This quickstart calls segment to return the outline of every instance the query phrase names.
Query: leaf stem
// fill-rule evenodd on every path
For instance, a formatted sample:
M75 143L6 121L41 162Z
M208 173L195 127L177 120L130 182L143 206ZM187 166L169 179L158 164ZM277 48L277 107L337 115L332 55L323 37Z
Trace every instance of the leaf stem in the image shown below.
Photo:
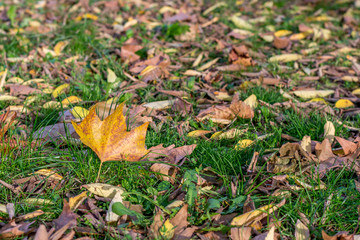
M101 161L100 165L97 176L95 183L97 183L99 179L100 174L103 162Z

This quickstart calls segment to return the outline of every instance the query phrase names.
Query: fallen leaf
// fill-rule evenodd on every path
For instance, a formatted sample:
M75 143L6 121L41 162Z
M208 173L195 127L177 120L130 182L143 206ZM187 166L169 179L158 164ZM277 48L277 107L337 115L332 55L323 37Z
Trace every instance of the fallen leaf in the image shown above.
M276 239L275 236L275 226L271 227L271 228L268 233L264 240L272 240Z
M277 62L285 63L288 62L296 61L302 59L302 55L298 54L283 54L281 55L277 55L270 58L269 58L268 62L272 63Z
M240 228L233 227L232 229L231 227L231 231L230 238L233 240L249 240L251 236L252 227L238 227Z
M326 97L334 93L334 90L300 90L292 92L297 96L305 99L309 99L321 97Z
M70 111L72 115L76 118L80 118L82 119L86 117L89 113L89 110L86 109L78 106L75 107L70 110Z
M251 24L245 20L235 15L233 15L230 19L235 25L237 27L241 29L252 30L254 28L252 24Z
M248 129L231 129L229 130L224 132L220 131L213 134L213 135L209 138L214 140L223 139L232 139L236 137L240 136L247 132Z
M195 130L193 131L188 133L187 136L193 138L202 137L209 133L211 133L211 131L205 130Z
M324 126L324 138L329 140L331 144L334 140L335 132L335 128L333 123L331 121L327 121Z
M76 196L69 198L69 206L72 211L76 210L79 206L87 197L87 191L85 191L81 193Z
M279 30L275 32L274 35L275 36L279 38L282 37L290 35L292 32L293 31L285 30Z
M109 68L107 68L107 82L110 83L114 83L116 81L117 77L115 73Z
M235 149L238 150L242 150L248 147L254 143L254 141L249 139L245 139L241 140L236 144Z
M61 104L65 107L71 104L78 103L82 101L82 99L76 96L70 96L61 101Z
M112 206L116 203L118 202L123 203L123 199L121 194L123 193L119 192L116 192L116 193L112 199L111 201L105 218L106 222L111 223L117 222L120 217L120 216L113 212L112 210Z
M234 218L231 223L232 226L240 226L238 227L244 226L248 226L254 222L256 220L260 220L265 217L268 216L285 204L285 200L283 200L283 201L276 205L271 204L264 206L261 207L252 211L248 212Z
M276 38L278 37L274 38L273 44L275 48L276 47L278 49L284 49L288 47L290 45L291 41L287 38Z
M123 188L115 186L109 184L97 183L90 183L92 184L88 184L81 186L84 187L90 192L96 195L107 198L112 198L116 195L115 194L119 192L121 194L125 192L125 191Z
M83 143L91 148L100 158L101 162L125 160L128 161L138 161L149 152L145 147L145 141L146 131L149 123L146 123L128 132L124 115L123 112L124 102L116 108L115 112L110 115L102 121L96 114L95 109L97 108L92 108L89 113L80 124L78 124L72 121L72 125L80 137L80 139Z
M147 108L148 108L156 110L163 110L169 108L174 104L175 100L165 100L163 101L158 101L144 104L143 106Z
M251 95L247 98L244 101L244 103L251 107L252 110L253 108L253 110L257 107L258 103L256 95L253 94Z
M347 99L340 99L335 103L335 107L340 109L352 107L356 106L354 104L354 103Z
M64 198L63 203L63 210L59 217L55 220L53 221L55 226L55 229L58 230L68 224L71 225L68 227L72 227L76 226L76 223L77 215L71 211L70 207L67 201Z
M338 141L342 148L344 152L344 155L348 155L353 153L358 149L358 145L353 142L347 140L340 137L335 136L335 139Z
M69 41L61 41L57 43L54 47L54 51L56 55L57 56L61 55L62 50L69 44Z
M22 85L7 85L10 89L10 95L15 96L23 95L36 94L40 94L43 92L39 90L28 86Z
M299 220L297 220L297 222L295 226L295 239L298 240L310 240L310 232L306 225L304 224Z
M45 225L41 224L36 232L36 234L34 238L34 240L47 240L49 235L48 234L47 230L46 229Z

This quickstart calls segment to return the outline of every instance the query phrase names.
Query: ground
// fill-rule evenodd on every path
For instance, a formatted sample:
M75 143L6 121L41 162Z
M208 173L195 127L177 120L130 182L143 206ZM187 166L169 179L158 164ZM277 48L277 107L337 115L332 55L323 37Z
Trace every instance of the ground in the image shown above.
M61 239L117 239L121 238L138 239L266 239L351 239L359 233L358 224L360 200L359 126L360 32L360 2L347 0L325 1L260 1L131 1L123 0L95 1L91 0L67 1L4 0L0 4L0 107L1 111L0 220L0 238L19 237ZM115 118L105 118L124 102L124 110ZM92 109L101 119L89 118Z

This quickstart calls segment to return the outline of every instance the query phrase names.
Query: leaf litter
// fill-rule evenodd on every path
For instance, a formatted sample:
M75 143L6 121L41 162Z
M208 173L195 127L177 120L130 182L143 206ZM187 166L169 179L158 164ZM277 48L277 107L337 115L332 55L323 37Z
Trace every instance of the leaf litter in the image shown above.
M244 1L211 3L204 1L165 2L147 1L46 1L34 2L5 0L0 6L1 27L0 101L2 110L0 117L1 156L5 171L1 173L0 185L5 192L0 207L0 238L61 239L300 239L357 239L358 227L348 222L357 222L359 214L356 205L347 210L352 217L338 210L344 224L337 224L332 214L336 202L353 201L341 188L331 192L330 175L346 172L354 174L348 180L357 186L360 174L360 140L358 124L359 102L359 1L334 1L334 7L326 6L323 1L297 1L287 10L284 1ZM296 198L305 203L304 191L319 192L326 197L313 202L323 201L323 213L315 212L313 216L306 211L290 207ZM218 154L226 162L204 160L209 152ZM137 184L133 177L147 182L142 188L128 187ZM97 172L97 177L84 176L83 167L88 171ZM74 167L78 157L83 161ZM234 155L237 162L229 160ZM77 39L71 34L76 30ZM165 133L170 136L157 138Z

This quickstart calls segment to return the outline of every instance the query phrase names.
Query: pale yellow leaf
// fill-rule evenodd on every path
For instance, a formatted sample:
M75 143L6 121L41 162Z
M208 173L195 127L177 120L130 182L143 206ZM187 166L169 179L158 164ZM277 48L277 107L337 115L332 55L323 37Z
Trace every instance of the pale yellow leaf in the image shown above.
M326 139L330 139L328 140L332 143L334 139L335 133L335 129L334 125L331 121L327 121L324 126L324 138Z
M117 77L115 73L109 68L107 68L107 82L110 83L114 83L116 81Z
M276 62L284 62L282 63L296 61L302 59L302 55L298 54L284 54L280 55L277 55L272 57L267 61L271 63Z
M341 79L341 80L351 82L358 82L359 80L359 78L355 76L343 76Z
M204 11L203 14L205 16L209 14L211 12L218 8L225 6L226 6L228 5L224 2L219 2L215 4Z
M273 205L274 204L270 204L265 206L264 206L249 212L247 212L239 216L235 217L232 221L230 225L235 226L246 226L250 224L259 216L266 212L270 215L273 212L278 209L278 207Z
M244 101L244 103L251 107L253 109L255 109L257 107L258 103L256 95L253 94L251 95L247 98Z
M251 24L247 21L235 15L233 15L230 19L235 25L237 27L241 29L252 30L254 28L252 24Z
M203 71L209 68L217 62L220 58L215 58L215 59L210 61L203 65L199 68L198 69L199 71Z
M174 208L180 207L180 206L184 205L184 201L180 200L176 200L166 206L165 208L169 210L173 209Z
M174 104L175 100L166 100L162 101L158 101L144 104L143 106L147 108L158 110L163 110L169 108Z
M58 102L56 101L51 101L47 102L42 106L44 109L58 108L62 105Z
M41 169L33 173L36 174L41 175L46 177L50 177L48 178L52 179L61 181L63 178L63 177L54 171L50 169Z
M317 102L321 103L328 104L326 100L323 98L314 98L306 102Z
M180 12L179 11L179 9L176 9L169 6L163 6L159 11L160 14L163 14L167 12L176 13Z
M83 188L84 186L87 190L96 195L107 198L112 198L116 195L115 194L119 192L121 194L125 192L125 190L124 189L120 187L102 183L94 183L90 184L87 184L82 186Z
M18 100L18 97L7 95L0 95L0 101L13 101Z
M22 85L24 85L28 86L32 84L40 83L45 82L45 79L39 78L33 78L35 79L31 79L22 83Z
M20 84L24 82L25 81L21 78L17 77L14 77L10 78L5 82L10 83Z
M47 199L35 198L28 198L24 200L25 203L33 205L51 205L55 203Z
M298 219L296 224L295 227L295 240L310 240L310 232L307 226L304 224Z
M118 221L120 217L119 215L115 214L112 210L112 206L116 203L118 202L123 203L123 199L121 195L122 194L121 192L117 192L111 201L107 212L105 218L106 222L109 223L113 223Z
M334 93L334 90L300 90L292 92L297 96L305 99L309 99L321 97L326 97Z
M275 237L275 226L272 226L264 240L273 240L277 239Z
M360 88L353 90L352 93L354 95L360 95Z

